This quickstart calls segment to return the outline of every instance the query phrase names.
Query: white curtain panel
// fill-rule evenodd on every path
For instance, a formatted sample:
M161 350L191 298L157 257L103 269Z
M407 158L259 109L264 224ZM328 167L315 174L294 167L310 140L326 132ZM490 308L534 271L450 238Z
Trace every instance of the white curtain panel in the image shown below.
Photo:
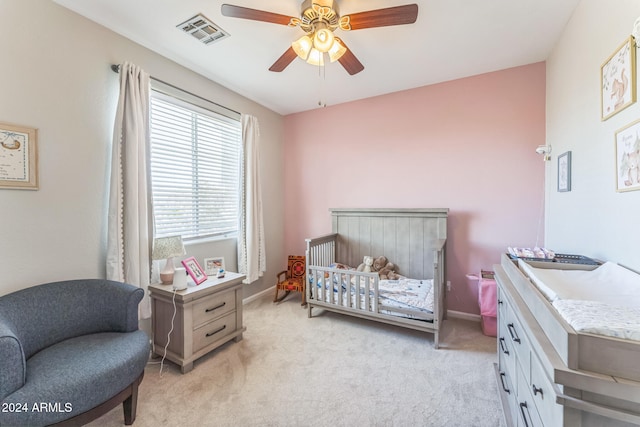
M259 124L256 117L249 115L242 115L242 128L243 150L240 201L240 235L238 245L238 271L246 276L244 283L250 283L256 281L266 270L266 262L262 199L259 168L260 162Z
M150 255L153 223L152 219L149 158L149 104L150 78L148 74L135 65L126 62L120 66L120 92L114 127L111 167L106 267L108 279L132 284L145 290L145 296L139 307L139 318L150 318L151 309L147 291L150 280Z

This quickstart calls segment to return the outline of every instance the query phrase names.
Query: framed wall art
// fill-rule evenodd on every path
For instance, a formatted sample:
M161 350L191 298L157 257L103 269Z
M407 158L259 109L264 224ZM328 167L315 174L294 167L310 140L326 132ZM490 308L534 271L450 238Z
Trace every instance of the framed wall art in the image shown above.
M196 257L190 257L182 261L182 263L185 268L187 272L194 281L197 286L207 280L207 276L195 258Z
M37 140L37 130L32 128L2 123L0 123L0 188L7 189L21 189L38 190Z
M208 275L216 275L220 269L225 269L225 264L224 257L213 257L204 259L205 269L205 273Z
M632 104L636 101L636 75L635 44L632 36L624 41L614 52L601 66L601 120L605 120Z
M558 156L558 177L557 190L560 192L566 192L571 191L571 150Z
M616 167L616 190L620 192L636 190L640 190L640 120L637 120L617 131L615 137Z

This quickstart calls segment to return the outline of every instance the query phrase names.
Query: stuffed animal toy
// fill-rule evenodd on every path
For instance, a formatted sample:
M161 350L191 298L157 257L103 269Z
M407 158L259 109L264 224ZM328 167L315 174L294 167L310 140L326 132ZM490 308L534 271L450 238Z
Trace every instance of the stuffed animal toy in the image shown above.
M389 263L387 258L384 256L378 256L380 257L375 258L373 262L372 269L373 271L378 272L389 264L392 264L388 267L393 270L393 264Z
M396 280L400 278L400 277L396 272L397 267L393 263L389 262L385 256L378 256L373 262L372 271L378 272L380 279L385 280Z
M366 272L371 272L373 263L374 262L373 257L369 256L364 256L363 261L357 268L357 271Z
M339 263L335 263L330 265L330 268L348 270L352 270L352 268L345 264ZM329 272L325 272L324 276L325 278L329 278Z

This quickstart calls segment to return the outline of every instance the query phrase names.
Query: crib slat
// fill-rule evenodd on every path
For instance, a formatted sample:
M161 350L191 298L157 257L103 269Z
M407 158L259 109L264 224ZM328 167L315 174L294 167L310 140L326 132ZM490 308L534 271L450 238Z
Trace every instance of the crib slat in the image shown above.
M313 297L314 295L314 299L319 299L317 298L318 288L317 289L318 281L318 274L317 270L313 270L312 276L313 282L311 288L311 293Z
M321 295L321 299L322 301L326 301L326 294L327 290L326 289L327 285L326 280L324 277L324 272L320 271L319 278L319 280L322 280L322 285L320 288Z
M365 277L364 290L364 309L367 311L371 310L370 309L370 292L369 279Z
M374 281L373 285L374 289L374 293L375 297L373 303L373 307L372 311L375 313L379 313L379 296L378 298L379 292L379 279L380 278L376 277L372 280Z

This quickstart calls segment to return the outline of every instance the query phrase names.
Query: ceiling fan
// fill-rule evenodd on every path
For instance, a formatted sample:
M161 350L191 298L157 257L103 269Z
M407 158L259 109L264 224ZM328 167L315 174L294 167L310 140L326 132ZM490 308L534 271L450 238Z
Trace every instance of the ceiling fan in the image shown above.
M338 61L351 76L362 71L364 67L342 40L334 35L334 31L338 29L348 31L371 28L415 23L418 13L418 4L412 4L372 10L340 16L337 0L303 0L301 7L301 17L292 17L275 13L227 4L223 4L221 9L222 15L226 16L285 25L292 27L300 27L306 34L296 40L268 70L281 73L297 56L313 65L324 65L325 52L329 58L331 62Z

